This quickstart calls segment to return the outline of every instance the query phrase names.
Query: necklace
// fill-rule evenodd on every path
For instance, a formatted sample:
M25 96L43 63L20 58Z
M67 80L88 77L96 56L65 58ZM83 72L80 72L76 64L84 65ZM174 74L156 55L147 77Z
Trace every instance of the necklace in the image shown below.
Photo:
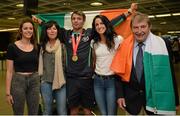
M26 41L20 40L19 46L21 50L22 49L24 51L31 51L33 48L30 42L31 41Z

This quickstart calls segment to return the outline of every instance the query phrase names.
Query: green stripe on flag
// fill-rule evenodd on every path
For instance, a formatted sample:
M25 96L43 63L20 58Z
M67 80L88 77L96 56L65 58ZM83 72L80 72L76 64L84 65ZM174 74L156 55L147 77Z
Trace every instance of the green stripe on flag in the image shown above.
M51 13L49 14L39 14L37 15L38 17L46 22L50 20L53 20L57 22L60 26L60 27L64 27L64 17L66 13Z
M149 53L145 52L144 53L144 61L143 59L144 65L145 78L146 88L146 98L147 106L149 106L153 108L157 108L159 110L167 110L174 111L175 109L175 102L174 97L175 99L174 93L172 77L169 60L169 56L167 55L153 55ZM165 101L163 104L162 101Z

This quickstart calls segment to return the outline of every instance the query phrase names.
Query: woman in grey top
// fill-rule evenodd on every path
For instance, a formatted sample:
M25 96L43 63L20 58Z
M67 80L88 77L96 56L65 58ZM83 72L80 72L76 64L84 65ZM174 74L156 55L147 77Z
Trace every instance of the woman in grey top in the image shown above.
M62 59L63 61L62 55L63 57L63 46L59 39L59 35L63 34L61 33L60 32L60 28L56 22L54 21L48 21L44 26L41 35L41 44L42 46L40 51L39 62L39 73L41 76L41 94L43 99L44 107L44 114L47 115L51 115L52 113L52 106L54 99L56 102L57 113L60 115L65 115L67 114L66 107L66 95L65 78L63 68Z

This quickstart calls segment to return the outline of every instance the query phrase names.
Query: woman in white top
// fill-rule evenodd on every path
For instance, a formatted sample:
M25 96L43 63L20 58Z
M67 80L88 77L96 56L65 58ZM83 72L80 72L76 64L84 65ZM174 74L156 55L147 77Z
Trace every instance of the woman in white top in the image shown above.
M110 66L113 58L115 54L116 50L121 42L122 41L122 37L117 35L112 26L110 22L106 16L101 15L97 15L93 20L92 27L92 34L93 40L91 44L92 47L94 52L94 63L95 67L94 82L94 86L95 98L98 106L102 115L116 115L117 108L116 107L116 100L115 81L115 76L114 72L110 70Z

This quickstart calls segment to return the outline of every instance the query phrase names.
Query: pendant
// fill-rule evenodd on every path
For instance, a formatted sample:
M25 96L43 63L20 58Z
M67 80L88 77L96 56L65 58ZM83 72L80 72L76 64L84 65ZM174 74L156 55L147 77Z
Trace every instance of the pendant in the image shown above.
M72 57L72 61L76 62L78 60L78 56L77 55L73 55Z

